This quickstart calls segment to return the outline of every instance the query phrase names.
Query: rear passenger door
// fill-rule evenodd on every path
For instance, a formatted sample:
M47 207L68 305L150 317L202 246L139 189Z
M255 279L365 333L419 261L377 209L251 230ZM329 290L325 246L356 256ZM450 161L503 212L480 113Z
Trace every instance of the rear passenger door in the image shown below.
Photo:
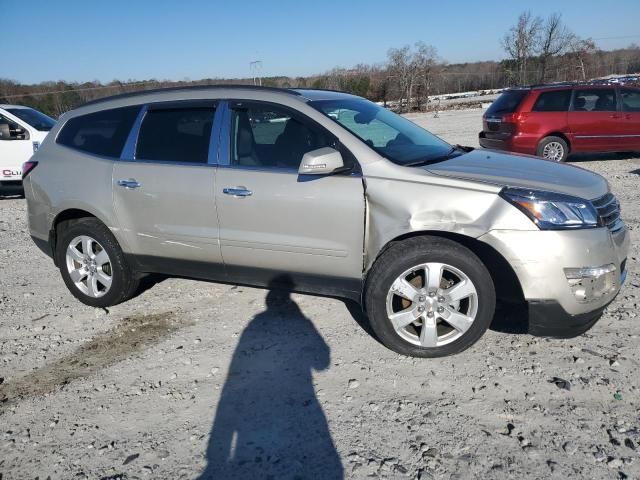
M620 150L621 137L624 133L624 127L623 118L617 107L616 92L614 88L580 88L574 90L574 94L571 109L569 113L569 124L572 140L572 151L613 151Z
M328 277L360 280L362 275L365 207L362 178L354 159L343 149L343 160L354 167L351 172L322 176L297 174L304 153L326 146L341 148L331 134L300 113L276 104L249 101L230 102L225 124L228 128L222 137L217 181L215 191L220 223L221 250L227 271L235 278L253 283L268 283L279 272L289 272L297 286L311 277Z
M640 150L640 89L622 88L620 92L622 109L622 113L624 117L625 143L629 148L631 150Z
M181 260L178 270L182 273L197 275L202 261L212 265L205 268L213 269L222 264L218 238L218 225L214 199L215 177L215 150L217 142L212 134L216 110L215 102L187 101L155 104L145 107L134 125L124 150L123 161L116 162L113 172L113 196L117 218L129 246L142 268L172 272L170 259Z

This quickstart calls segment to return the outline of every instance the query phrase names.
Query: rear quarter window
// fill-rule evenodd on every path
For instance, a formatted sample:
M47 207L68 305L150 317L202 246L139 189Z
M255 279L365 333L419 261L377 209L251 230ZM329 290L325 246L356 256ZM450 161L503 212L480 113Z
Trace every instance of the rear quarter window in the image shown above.
M529 90L507 90L500 95L489 107L486 113L488 116L512 113L515 111L529 92Z
M75 149L93 154L110 157L119 158L123 149L132 126L140 110L140 106L133 106L101 111L75 117L66 122L57 136L56 142Z
M552 91L540 93L533 107L532 111L543 112L564 112L568 111L571 95L571 90L561 90L557 91Z

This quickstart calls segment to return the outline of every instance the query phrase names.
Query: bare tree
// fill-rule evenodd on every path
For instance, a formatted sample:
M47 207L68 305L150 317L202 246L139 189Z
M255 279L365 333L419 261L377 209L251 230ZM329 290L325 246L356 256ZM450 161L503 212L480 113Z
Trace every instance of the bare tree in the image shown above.
M415 66L417 81L420 92L418 99L418 108L420 109L422 102L428 107L429 95L430 95L435 71L438 64L438 57L436 49L432 46L428 45L423 42L418 42L415 44L416 50L412 59Z
M528 61L535 49L543 20L539 17L533 17L530 11L524 11L519 17L516 25L512 26L502 40L502 45L505 50L516 63L519 75L519 82L523 84L527 83L527 67Z
M399 106L402 111L403 101L406 97L406 106L407 110L411 110L411 101L416 74L415 64L410 50L410 46L407 45L399 49L393 48L388 51L389 72L391 77L396 79L400 88Z
M583 39L577 37L573 37L570 43L569 48L570 58L573 59L575 67L580 73L581 79L583 81L587 79L585 64L588 58L589 58L596 52L597 48L595 43L591 38Z
M565 53L573 40L574 36L563 23L561 13L551 13L541 26L538 41L537 52L539 56L540 71L539 72L539 81L544 82L546 78L547 70L550 61L553 57Z

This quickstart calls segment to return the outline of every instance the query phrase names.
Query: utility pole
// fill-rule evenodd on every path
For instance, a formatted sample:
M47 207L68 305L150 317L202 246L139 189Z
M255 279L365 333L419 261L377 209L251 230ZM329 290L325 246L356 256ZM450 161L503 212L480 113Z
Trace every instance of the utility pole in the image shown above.
M251 71L253 79L253 84L256 85L262 86L262 81L260 71L261 73L262 67L262 61L260 60L249 61L250 72Z

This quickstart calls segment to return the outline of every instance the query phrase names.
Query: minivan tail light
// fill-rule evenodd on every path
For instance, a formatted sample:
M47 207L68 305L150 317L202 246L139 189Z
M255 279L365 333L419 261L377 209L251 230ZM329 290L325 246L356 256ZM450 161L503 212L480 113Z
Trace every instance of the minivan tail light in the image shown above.
M37 166L38 162L36 161L28 161L23 164L22 169L22 179L25 179L28 174Z
M505 123L516 123L518 122L520 118L520 114L518 113L510 113L502 116L502 122Z

